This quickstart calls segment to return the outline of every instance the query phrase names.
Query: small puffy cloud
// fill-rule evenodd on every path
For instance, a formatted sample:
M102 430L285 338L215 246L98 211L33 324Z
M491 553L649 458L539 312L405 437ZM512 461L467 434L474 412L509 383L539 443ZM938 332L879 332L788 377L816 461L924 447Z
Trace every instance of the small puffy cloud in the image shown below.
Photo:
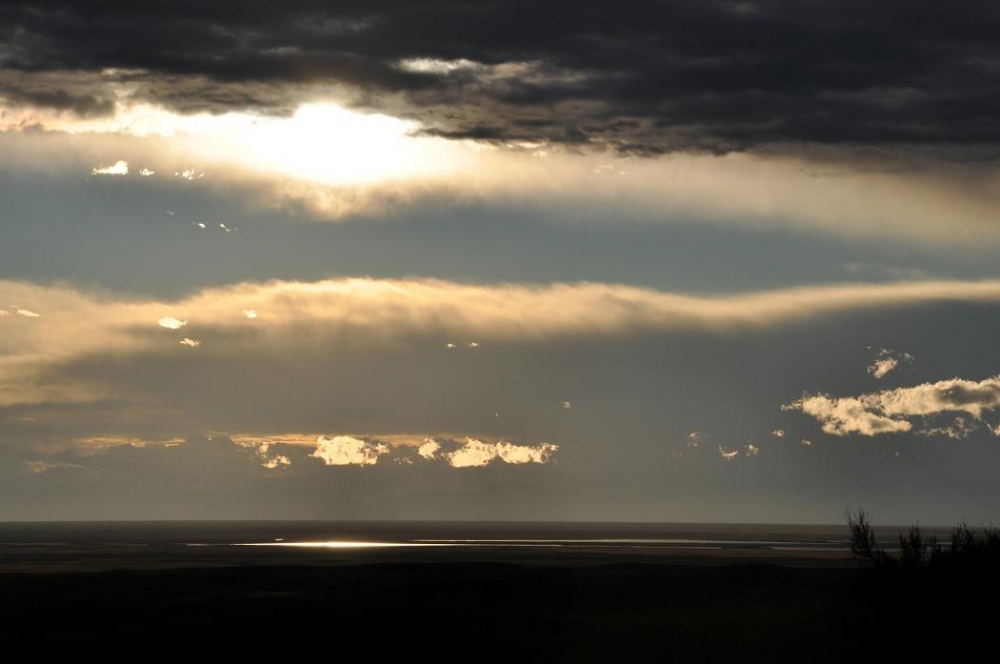
M268 458L262 461L262 465L264 468L271 469L285 468L291 465L290 459L284 455L276 455L276 456Z
M780 439L785 437L786 435L786 431L782 429L776 429L771 432L771 436Z
M444 455L449 465L456 468L473 467L483 467L498 459L504 463L513 464L520 464L533 463L543 464L549 461L552 455L559 449L557 445L549 443L543 443L537 446L518 445L503 441L492 444L477 439L467 438L459 448L448 454Z
M165 328L174 330L179 329L187 324L187 321L178 319L171 316L167 316L158 320L158 325Z
M447 348L445 349L453 349L457 348L457 344L452 342L448 342L445 347Z
M867 372L876 379L881 379L890 373L905 366L912 364L914 360L913 356L908 353L898 353L891 349L881 348L876 357L871 365L867 367Z
M550 458L558 449L557 445L550 443L543 443L537 446L530 446L518 445L506 442L500 442L496 444L497 456L504 462L510 464L519 464L534 463L543 464L547 462Z
M745 447L745 452L747 456L756 456L760 453L760 448L752 443L748 443Z
M155 171L152 170L147 168L144 168L140 170L138 174L142 177L149 177L153 175L155 175Z
M199 229L203 230L207 227L206 223L202 222L196 222L195 224Z
M572 402L568 400L565 400L562 405L563 409L569 410L572 409Z
M397 63L398 68L411 73L441 75L446 75L456 71L478 69L484 67L479 63L466 59L447 60L432 58L411 58L402 60Z
M202 342L198 340L186 337L178 342L180 345L192 348L196 348L200 346Z
M804 447L810 447L813 445L812 441L803 438L800 442L800 445Z
M249 319L254 319L258 318L258 314L256 310L252 309L242 310L242 315Z
M978 420L985 410L991 410L1000 406L1000 375L980 381L973 381L957 378L866 394L856 397L836 398L821 394L812 396L806 395L793 403L782 406L783 410L799 410L820 422L824 432L840 437L854 433L869 436L888 433L908 432L914 428L910 418L931 417L954 412L964 413Z
M127 162L123 160L120 160L109 166L101 165L92 169L92 175L127 175L129 172L129 167Z
M374 443L350 436L342 435L329 438L320 435L316 442L316 449L310 456L321 460L328 466L339 466L354 465L363 466L376 464L381 456L387 454L390 450L389 446L383 443Z
M472 341L467 344L467 347L472 348L478 348L482 345L476 341Z
M881 379L897 367L898 361L894 358L886 358L882 359L876 359L873 364L867 368L868 373L877 379Z
M710 440L710 436L704 432L698 431L690 431L687 437L686 446L690 448L698 448L701 444L706 443Z
M718 447L718 451L723 460L727 462L731 461L738 456L739 452L738 450L731 450L725 447L720 445Z
M428 439L418 447L418 454L423 458L429 460L433 460L437 455L441 448L440 444L434 440Z
M175 172L174 176L182 180L191 181L199 179L204 178L204 172L199 171L194 169L186 169L182 171Z
M41 314L24 308L17 308L16 313L21 316L29 318L37 318L41 317Z

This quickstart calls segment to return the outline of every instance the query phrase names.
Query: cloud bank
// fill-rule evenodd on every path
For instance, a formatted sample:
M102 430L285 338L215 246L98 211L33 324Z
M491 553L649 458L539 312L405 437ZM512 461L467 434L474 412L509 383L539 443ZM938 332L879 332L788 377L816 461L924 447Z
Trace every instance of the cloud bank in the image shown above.
M989 93L994 83L1000 11L993 3L971 0L956 8L933 3L872 3L853 0L805 4L788 0L745 2L626 1L613 6L583 1L568 18L564 4L552 1L411 5L384 1L321 3L311 0L247 4L238 13L193 0L148 3L41 1L6 3L0 13L0 94L10 105L47 107L84 118L113 114L122 103L141 99L187 112L247 109L281 115L317 89L336 90L356 103L422 118L433 136L486 141L529 141L598 146L644 155L691 149L715 153L807 145L935 149L958 158L995 157L1000 140L995 124L996 103ZM170 35L185 34L185 47L179 50Z
M66 400L105 398L110 388L130 392L128 388L75 383L58 368L96 357L166 355L181 344L229 357L281 353L297 346L306 355L334 339L370 348L437 336L440 352L446 339L479 339L479 354L495 343L535 343L563 338L594 338L653 332L666 333L702 330L718 334L737 333L811 321L836 313L953 302L994 302L1000 299L1000 283L993 281L969 282L910 282L882 285L847 285L801 288L719 297L694 297L620 285L589 283L535 285L503 284L484 286L432 280L345 279L307 283L289 282L247 283L205 290L176 302L130 300L63 287L46 287L18 282L0 282L0 301L16 301L45 314L30 318L10 316L0 319L0 404L41 403L61 393ZM822 402L817 396L807 407L865 415L866 409L849 401ZM876 415L866 430L876 431L904 425ZM163 311L184 311L185 320L163 316ZM250 309L258 314L252 319L243 314ZM851 421L849 413L838 418Z

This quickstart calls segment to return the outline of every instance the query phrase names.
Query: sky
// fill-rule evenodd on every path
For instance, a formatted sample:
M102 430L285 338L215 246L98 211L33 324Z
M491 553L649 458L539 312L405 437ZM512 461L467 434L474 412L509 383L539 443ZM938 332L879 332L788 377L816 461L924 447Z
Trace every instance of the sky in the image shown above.
M0 519L467 519L843 523L845 509L866 508L876 522L981 525L1000 519L1000 42L1000 7L991 2L717 1L617 2L420 2L16 0L0 6Z

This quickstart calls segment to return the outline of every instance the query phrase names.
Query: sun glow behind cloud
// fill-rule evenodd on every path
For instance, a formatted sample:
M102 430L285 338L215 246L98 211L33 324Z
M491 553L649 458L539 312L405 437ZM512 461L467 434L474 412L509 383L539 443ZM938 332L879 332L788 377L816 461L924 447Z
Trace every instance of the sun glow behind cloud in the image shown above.
M19 122L31 121L47 129L76 134L118 134L141 138L160 137L171 139L173 150L201 164L265 173L328 186L370 185L382 182L431 177L458 171L475 152L462 144L438 138L414 136L422 128L420 123L379 114L366 114L346 109L332 102L303 104L291 117L276 117L240 112L213 115L206 113L184 115L147 104L120 104L116 115L106 118L80 119L38 110L29 118L20 118ZM103 165L93 168L93 174L127 175L129 171L124 160L109 166ZM0 130L18 127L10 118L0 124ZM152 178L158 172L145 167L141 175Z
M410 136L421 127L418 123L378 114L367 115L345 109L333 104L309 104L303 106L290 118L248 118L241 114L233 114L231 121L215 128L190 147L193 152L207 159L219 154L228 154L245 166L258 171L280 173L297 179L329 185L348 185L369 184L437 173L454 169L463 149L458 145L437 139Z

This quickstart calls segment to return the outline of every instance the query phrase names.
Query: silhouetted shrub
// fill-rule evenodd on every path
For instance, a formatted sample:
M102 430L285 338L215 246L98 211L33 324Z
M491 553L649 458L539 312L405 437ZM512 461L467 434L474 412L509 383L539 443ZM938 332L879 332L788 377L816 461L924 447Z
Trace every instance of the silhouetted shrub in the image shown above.
M869 513L861 509L845 511L845 515L850 531L850 547L855 556L880 568L898 567L912 569L929 567L940 568L949 567L1000 566L1000 529L992 525L976 530L969 528L964 521L953 529L950 538L950 547L946 549L941 546L934 535L926 536L918 524L910 525L905 533L899 535L899 551L895 554L888 553L879 545L871 524Z

